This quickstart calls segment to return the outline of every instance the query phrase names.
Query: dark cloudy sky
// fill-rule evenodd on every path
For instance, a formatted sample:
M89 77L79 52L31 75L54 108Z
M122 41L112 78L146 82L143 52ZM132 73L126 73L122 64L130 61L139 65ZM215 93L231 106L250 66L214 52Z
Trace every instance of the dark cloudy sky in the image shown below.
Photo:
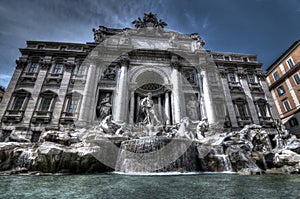
M64 0L0 0L0 85L7 86L15 68L15 61L20 55L18 48L25 47L27 40L35 40L58 41L86 43L93 40L92 28L102 25L117 28L132 27L131 22L138 17L142 17L145 12L157 13L158 17L168 23L168 28L184 33L191 33L198 32L206 42L205 49L217 51L247 53L257 54L259 61L264 63L263 69L267 67L286 49L295 41L300 39L300 0L176 0Z

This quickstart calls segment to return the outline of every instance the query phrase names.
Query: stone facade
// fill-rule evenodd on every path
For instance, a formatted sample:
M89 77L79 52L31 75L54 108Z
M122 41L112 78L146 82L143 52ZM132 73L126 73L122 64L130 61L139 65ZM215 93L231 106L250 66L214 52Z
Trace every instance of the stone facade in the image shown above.
M287 128L290 132L299 136L300 136L300 124L299 126L300 119L300 115L299 111L300 105L299 101L300 99L300 92L299 94L300 86L300 73L299 75L300 67L300 41L296 41L267 69L266 78L271 94L276 106L276 109L282 122Z
M144 111L141 102L151 93L154 108L148 111L157 118L155 122L167 126L171 126L180 123L182 119L186 117L195 122L207 119L210 125L222 125L230 131L243 128L247 124L256 124L261 125L271 133L274 129L277 116L268 88L261 71L261 63L257 62L255 55L213 52L203 49L204 42L197 33L187 34L164 31L166 23L157 19L156 15L149 13L144 16L143 20L139 19L133 22L135 28L114 29L101 26L97 29L93 29L95 41L84 44L55 42L27 41L27 47L19 49L22 55L16 62L16 68L0 106L0 115L2 135L8 135L13 131L20 136L31 139L48 129L61 129L73 127L89 127L97 125L110 114L116 123L134 126L139 125L145 121Z

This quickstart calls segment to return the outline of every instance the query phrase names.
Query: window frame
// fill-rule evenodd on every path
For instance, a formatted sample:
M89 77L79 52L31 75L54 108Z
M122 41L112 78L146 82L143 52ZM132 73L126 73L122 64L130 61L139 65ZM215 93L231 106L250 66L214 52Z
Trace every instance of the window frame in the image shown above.
M274 80L274 81L278 81L280 77L279 76L278 72L276 70L275 73L274 71L272 75ZM275 76L275 74L276 74L276 75Z
M296 85L299 85L300 83L300 77L298 73L297 73L293 75L293 78ZM298 82L297 82L296 78L297 80L297 78L294 77L297 76L298 78Z
M289 57L286 61L287 65L290 69L294 67L295 65L295 64L292 57ZM291 64L292 64L292 65L291 66Z
M286 99L282 100L282 103L286 111L287 112L291 110L292 110L290 103L287 97ZM288 109L285 102L287 102L287 104L289 108Z
M29 92L22 90L21 91L17 91L12 94L12 96L11 100L7 109L9 111L25 111L27 104L31 94ZM16 100L21 97L23 98L21 106L17 109L15 108L16 104Z
M61 63L56 63L53 68L52 70L52 74L54 74L58 75L63 73L63 64ZM57 70L58 66L60 66L60 70L58 72Z
M86 66L81 64L81 65L78 66L76 73L76 75L81 76L85 75L86 73Z
M299 124L298 120L296 120L298 119L294 117L289 120L289 125L292 127L298 126Z
M256 84L257 83L255 74L252 73L252 74L248 74L248 81L250 84ZM251 81L251 78L253 78L253 82ZM251 77L251 78L250 78Z
M38 110L42 112L49 112L51 110L52 100L53 102L53 97L51 96L43 96L41 99L41 100ZM45 102L47 102L47 109L45 109Z
M13 101L11 105L10 110L15 111L20 111L24 110L24 105L26 100L26 96L24 95L16 95L15 97L14 95ZM22 101L19 101L18 103L19 98L20 100L22 97ZM15 106L18 104L18 107Z
M276 88L276 89L278 96L281 96L285 94L286 92L283 85L281 85ZM279 90L280 88L283 88L281 90L284 92L280 93Z
M237 83L237 79L235 73L236 72L228 72L228 81L231 83ZM233 82L231 78L234 78L234 80ZM234 76L231 76L232 75Z
M34 74L38 72L39 65L38 62L32 62L29 66L27 70L27 73ZM36 67L33 67L34 66Z
M54 108L54 105L56 100L57 94L52 92L48 92L50 91L42 93L41 94L39 98L39 102L36 110L38 112L44 112L44 113L48 112L52 112ZM50 98L50 103L47 110L45 109L43 109L44 104L45 100L49 100Z
M78 112L78 107L80 99L80 97L78 96L69 96L67 99L67 101L65 111L67 113L71 113L73 114ZM74 102L76 102L75 107L74 106L73 108L74 104L72 106L72 102L76 101ZM70 108L73 107L72 109Z

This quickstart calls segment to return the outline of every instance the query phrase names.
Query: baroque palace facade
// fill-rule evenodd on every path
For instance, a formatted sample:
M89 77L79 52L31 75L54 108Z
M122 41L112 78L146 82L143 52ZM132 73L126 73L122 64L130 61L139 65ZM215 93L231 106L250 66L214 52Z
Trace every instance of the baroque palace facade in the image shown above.
M21 56L16 62L16 68L0 105L0 115L2 139L12 133L34 140L42 131L74 127L78 128L95 126L108 115L112 115L113 120L119 124L138 125L142 122L141 109L140 105L150 92L153 102L157 123L169 126L178 124L182 119L187 117L193 121L207 120L210 125L219 124L229 131L241 129L248 124L262 125L270 134L275 133L277 116L271 96L261 70L261 64L257 60L255 55L231 53L214 52L203 49L204 43L197 33L185 34L165 30L166 23L157 19L156 15L150 13L144 15L143 19L139 18L133 22L135 28L114 29L101 26L94 30L94 41L86 44L36 41L28 41L26 47L20 49Z

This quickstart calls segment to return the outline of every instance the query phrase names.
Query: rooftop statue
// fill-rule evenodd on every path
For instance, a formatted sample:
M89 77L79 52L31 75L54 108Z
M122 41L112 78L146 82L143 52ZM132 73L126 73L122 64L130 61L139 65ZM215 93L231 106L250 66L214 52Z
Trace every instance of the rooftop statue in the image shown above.
M157 15L150 12L151 13L144 13L143 21L140 17L132 22L132 25L133 23L136 29L142 28L153 27L165 28L163 27L167 26L167 23L161 20L162 19L158 20L157 17Z

